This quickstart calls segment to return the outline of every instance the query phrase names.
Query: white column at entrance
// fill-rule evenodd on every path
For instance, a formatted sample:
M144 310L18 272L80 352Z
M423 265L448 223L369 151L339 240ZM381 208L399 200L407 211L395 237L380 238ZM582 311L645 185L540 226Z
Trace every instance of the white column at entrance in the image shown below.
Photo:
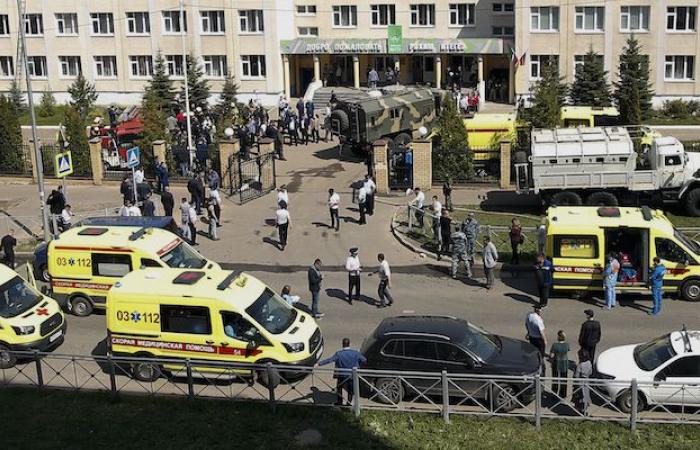
M354 55L352 56L353 60L353 71L354 87L357 89L361 88L360 87L360 72L359 55Z
M442 71L441 58L438 54L438 56L435 56L435 60L434 64L435 70L435 87L439 89L441 88L442 76Z
M483 56L479 55L478 58L478 91L480 99L480 103L479 107L483 106L485 102L485 92L484 69L484 65Z
M317 81L321 80L321 74L320 59L318 55L313 55L313 60L314 76L314 80Z
M290 63L288 55L283 55L283 67L284 87L284 91L285 95L288 99L291 98L291 90L290 67Z

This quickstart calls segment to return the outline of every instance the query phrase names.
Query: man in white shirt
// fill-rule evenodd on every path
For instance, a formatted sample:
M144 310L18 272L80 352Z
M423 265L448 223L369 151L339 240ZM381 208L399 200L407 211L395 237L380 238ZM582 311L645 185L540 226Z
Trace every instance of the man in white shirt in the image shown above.
M215 189L210 189L209 195L211 200L212 199L215 205L213 205L217 223L217 227L221 227L221 198L220 193L218 188L213 188Z
M416 208L415 213L415 217L420 228L424 227L423 226L424 214L423 210L425 199L425 195L419 187L414 187L415 198L411 201L410 205Z
M374 211L374 200L376 189L376 185L371 175L367 174L364 181L364 187L367 192L367 214L372 216Z
M361 225L366 224L367 198L367 190L364 185L358 190L358 197L359 219L359 224Z
M190 214L189 216L190 205L187 200L184 196L181 200L180 210L181 214L181 222L180 227L181 233L184 239L191 242L191 237L190 233L189 222Z
M139 168L135 170L134 175L134 179L135 181L137 186L135 188L140 184L144 182L144 173L143 169L139 167Z
M334 189L330 188L328 191L329 196L328 203L330 213L331 223L330 227L335 229L335 231L339 231L340 224L339 217L339 212L340 198L339 194L335 193Z
M124 217L129 216L129 207L133 204L128 200L124 202L124 203L119 209L118 214L119 216Z
M378 294L380 301L379 308L381 308L392 305L394 301L388 290L391 286L391 272L389 264L383 253L380 253L376 256L379 262L379 266L375 273L377 273L379 278ZM388 303L384 301L388 299Z
M197 232L195 223L196 224L198 219L196 209L193 205L189 205L188 216L188 225L190 233L191 245L195 246L197 245L196 240Z
M359 258L359 250L356 246L349 250L350 254L347 258L345 267L348 274L349 285L348 294L348 301L352 306L353 296L352 298L353 287L355 290L356 297L359 301L360 297L361 281L360 282L361 264Z
M133 217L137 217L142 216L140 209L136 206L132 204L130 204L127 209L128 216Z
M437 196L436 195L432 197L431 211L433 216L432 219L432 223L433 231L436 242L440 245L440 217L442 214L442 205Z
M286 187L286 185L283 185L278 188L277 193L277 203L279 207L283 201L285 203L288 208L289 204L289 198L288 193Z
M72 216L74 216L71 209L72 209L70 204L66 204L64 208L61 213L61 231L65 231L71 228Z
M290 224L290 216L287 207L286 203L280 201L280 206L276 213L276 222L278 230L280 250L284 251L287 244L288 229Z
M545 332L545 326L541 316L541 309L539 305L535 305L534 310L527 315L525 323L527 334L527 338L530 343L537 348L540 353L544 356L547 346L547 342Z

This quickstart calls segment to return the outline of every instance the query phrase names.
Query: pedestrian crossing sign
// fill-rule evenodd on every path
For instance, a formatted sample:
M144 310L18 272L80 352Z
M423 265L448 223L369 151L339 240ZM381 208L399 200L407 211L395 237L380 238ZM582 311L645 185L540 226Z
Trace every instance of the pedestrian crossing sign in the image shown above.
M57 178L63 178L73 173L73 168L71 152L67 151L65 152L56 154L54 168L55 166L55 174Z
M140 165L140 147L134 147L127 150L127 167L132 169Z

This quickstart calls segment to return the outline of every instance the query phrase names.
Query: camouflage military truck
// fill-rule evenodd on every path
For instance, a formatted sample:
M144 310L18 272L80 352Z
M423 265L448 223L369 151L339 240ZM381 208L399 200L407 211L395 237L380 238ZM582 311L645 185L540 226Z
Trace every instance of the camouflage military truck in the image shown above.
M439 95L435 94L428 88L419 88L390 93L377 97L338 101L332 111L327 123L333 135L339 136L340 144L351 147L354 152L367 152L374 141L381 139L389 139L392 145L405 145L412 140L413 132L423 126L429 128L437 117L440 100Z

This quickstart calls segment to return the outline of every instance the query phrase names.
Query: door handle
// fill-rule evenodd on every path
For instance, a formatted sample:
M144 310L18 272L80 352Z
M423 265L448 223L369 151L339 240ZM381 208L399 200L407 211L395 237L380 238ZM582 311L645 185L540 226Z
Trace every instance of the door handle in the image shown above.
M206 344L214 344L214 341L212 340L208 340L204 342L206 342Z

